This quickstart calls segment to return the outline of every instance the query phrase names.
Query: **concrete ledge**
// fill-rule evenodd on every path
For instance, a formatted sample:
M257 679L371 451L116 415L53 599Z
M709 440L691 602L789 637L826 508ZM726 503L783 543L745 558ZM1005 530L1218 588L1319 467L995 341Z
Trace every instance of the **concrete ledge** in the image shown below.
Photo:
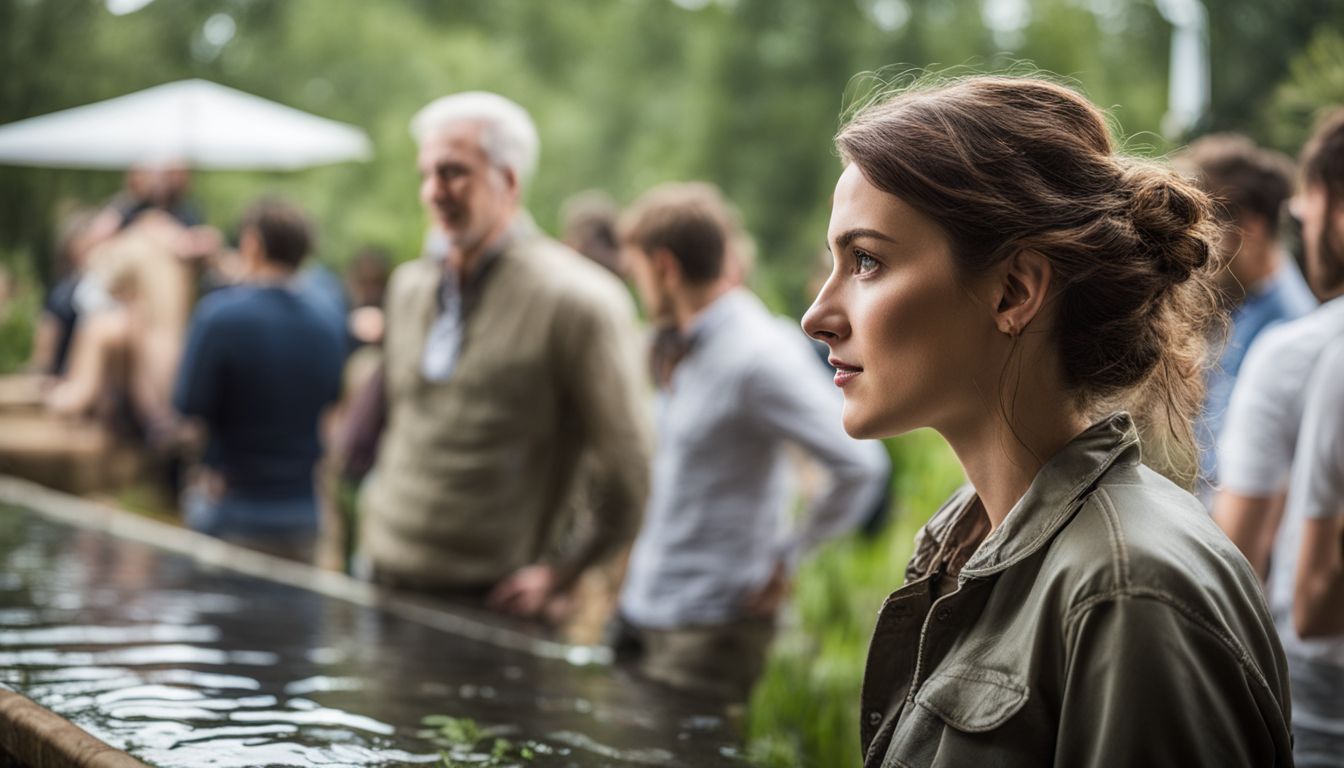
M0 689L0 766L23 766L27 768L148 768L145 764L101 741L58 715L15 692Z

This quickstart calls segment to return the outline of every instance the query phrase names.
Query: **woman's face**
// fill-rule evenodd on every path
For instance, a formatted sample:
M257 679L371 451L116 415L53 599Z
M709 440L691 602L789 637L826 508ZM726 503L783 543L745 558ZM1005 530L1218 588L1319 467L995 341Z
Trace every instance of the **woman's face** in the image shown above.
M958 276L948 239L934 221L897 198L874 187L852 163L837 182L828 234L834 269L802 321L805 332L829 345L836 384L844 390L844 429L855 438L883 437L929 426L945 431L984 411L982 403L993 394L977 392L977 385L997 387L995 378L985 373L1002 369L994 340L996 333L990 302L975 299L982 289Z

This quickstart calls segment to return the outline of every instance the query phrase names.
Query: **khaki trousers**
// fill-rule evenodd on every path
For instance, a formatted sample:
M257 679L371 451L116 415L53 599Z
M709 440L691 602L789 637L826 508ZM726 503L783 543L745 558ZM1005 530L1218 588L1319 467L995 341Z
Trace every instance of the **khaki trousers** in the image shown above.
M618 659L632 664L642 675L675 688L736 702L745 702L763 670L769 647L775 632L773 618L744 619L724 624L670 629L640 628L618 618L612 644Z

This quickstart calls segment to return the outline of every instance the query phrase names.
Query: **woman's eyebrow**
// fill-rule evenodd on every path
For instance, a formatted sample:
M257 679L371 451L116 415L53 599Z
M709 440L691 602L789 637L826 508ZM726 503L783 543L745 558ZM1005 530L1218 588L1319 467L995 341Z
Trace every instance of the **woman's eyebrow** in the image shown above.
M857 228L848 230L836 237L835 240L837 246L843 248L847 246L855 240L861 237L868 237L884 241L889 243L896 244L894 239L876 230L861 228Z

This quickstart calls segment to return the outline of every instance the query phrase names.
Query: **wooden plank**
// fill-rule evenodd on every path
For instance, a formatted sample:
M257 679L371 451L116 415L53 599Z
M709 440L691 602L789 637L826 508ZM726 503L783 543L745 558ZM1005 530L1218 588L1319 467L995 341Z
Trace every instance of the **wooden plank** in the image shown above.
M0 765L17 765L29 768L148 768L145 764L100 740L56 714L15 692L0 689Z

